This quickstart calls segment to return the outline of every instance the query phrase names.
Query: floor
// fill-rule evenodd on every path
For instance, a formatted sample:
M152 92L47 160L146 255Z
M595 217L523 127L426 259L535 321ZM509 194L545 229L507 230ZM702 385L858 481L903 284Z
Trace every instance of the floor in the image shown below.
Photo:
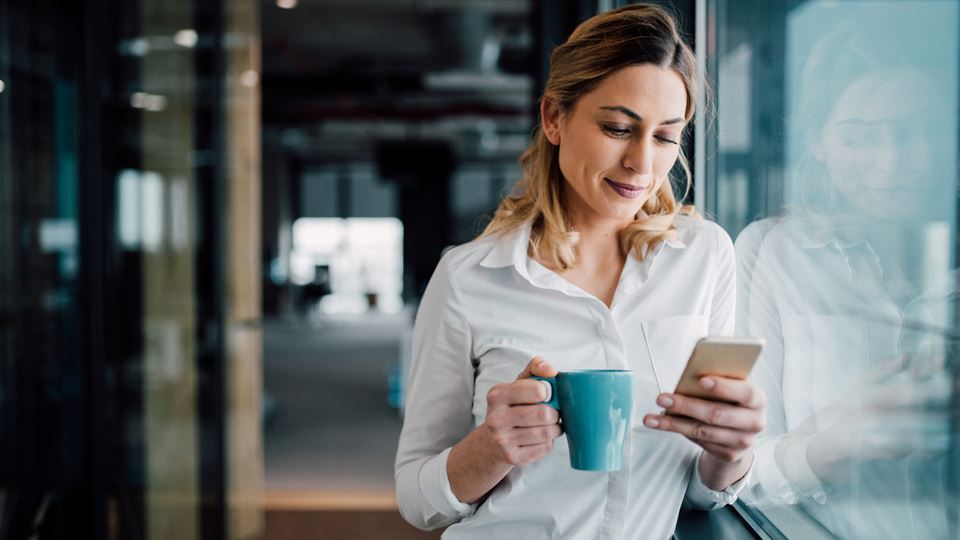
M392 315L371 315L322 320L266 320L264 332L264 386L270 407L264 441L266 473L266 539L275 540L317 538L359 538L403 539L438 538L439 534L423 533L406 524L395 509L393 463L402 422L397 411L388 405L388 380L399 358L403 334L409 323L408 313Z

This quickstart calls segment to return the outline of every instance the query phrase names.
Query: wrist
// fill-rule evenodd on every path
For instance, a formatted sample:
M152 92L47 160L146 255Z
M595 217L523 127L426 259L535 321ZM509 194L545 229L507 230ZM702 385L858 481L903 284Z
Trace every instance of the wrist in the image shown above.
M754 458L754 453L752 449L733 461L728 461L720 459L705 451L701 453L698 466L700 475L704 485L715 491L721 491L740 480L745 476L750 469Z
M836 442L824 438L823 432L811 436L807 442L805 456L812 471L822 482L837 475L848 459L849 453L844 451Z
M451 449L447 464L447 474L452 491L458 500L465 503L473 504L483 497L511 471L513 466L506 462L495 441L491 429L485 424L481 424Z

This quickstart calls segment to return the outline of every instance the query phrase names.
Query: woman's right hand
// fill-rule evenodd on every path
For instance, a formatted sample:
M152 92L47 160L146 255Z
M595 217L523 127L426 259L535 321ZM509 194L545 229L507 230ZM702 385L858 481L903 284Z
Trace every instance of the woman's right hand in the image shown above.
M554 440L563 433L559 425L559 412L543 402L549 398L546 385L539 381L530 379L532 376L545 377L556 377L557 370L540 357L534 357L515 381L496 385L487 393L487 411L484 424L489 432L490 441L503 463L512 466L522 466L539 460L553 449Z
M843 400L817 412L795 431L809 433L807 456L811 466L821 480L832 482L851 477L848 467L871 461L892 461L909 456L936 457L948 451L951 420L959 413L951 402L951 384L949 378L942 370L920 378L899 366L906 362L907 357L897 357L880 364L866 374L861 383L845 390Z

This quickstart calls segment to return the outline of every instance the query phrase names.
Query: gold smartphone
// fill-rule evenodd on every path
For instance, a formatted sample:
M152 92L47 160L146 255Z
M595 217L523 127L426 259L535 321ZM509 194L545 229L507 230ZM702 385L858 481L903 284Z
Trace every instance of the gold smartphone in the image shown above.
M747 379L765 343L762 338L735 337L705 337L698 341L678 382L675 393L697 397L707 397L707 391L699 386L700 377L711 375L743 380Z

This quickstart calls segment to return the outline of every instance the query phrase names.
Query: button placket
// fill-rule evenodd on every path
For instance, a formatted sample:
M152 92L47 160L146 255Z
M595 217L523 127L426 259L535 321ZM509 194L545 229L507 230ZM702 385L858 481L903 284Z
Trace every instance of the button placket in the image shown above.
M608 367L612 369L629 369L629 363L627 362L625 345L621 335L619 327L613 314L610 310L604 309L599 315L598 332L605 344L605 349L609 349L607 353L608 363Z
M620 325L618 325L612 312L607 311L604 318L607 337L616 354L611 355L616 359L615 367L618 369L630 369L630 364L627 360L627 348L623 341L623 337L620 333Z

